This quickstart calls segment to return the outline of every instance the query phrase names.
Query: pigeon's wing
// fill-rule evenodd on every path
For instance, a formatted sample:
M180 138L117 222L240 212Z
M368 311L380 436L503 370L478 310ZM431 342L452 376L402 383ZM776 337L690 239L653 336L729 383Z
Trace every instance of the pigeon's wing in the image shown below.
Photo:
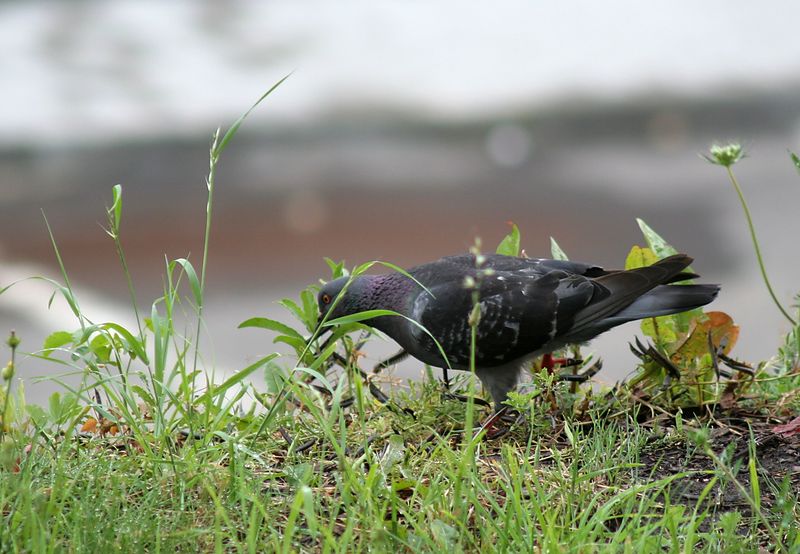
M484 256L485 260L480 269L489 269L499 272L515 272L533 275L543 275L551 271L560 271L590 277L597 277L607 273L602 267L592 264L570 261L541 258L528 258L492 254ZM449 256L423 266L419 266L410 270L412 273L417 272L427 273L429 269L437 273L444 271L465 274L473 274L477 271L475 255L470 254Z
M562 271L552 271L547 273L534 275L523 272L498 272L482 278L479 297L480 315L476 330L476 360L481 367L501 365L537 351L570 325L575 314L586 307L594 296L604 288L587 278ZM451 281L436 285L418 295L411 310L413 319L419 322L440 344L454 367L463 368L469 365L471 339L470 314L473 309L472 291L465 289L461 281ZM435 344L425 332L415 327L413 331L415 341L425 352L412 353L442 360Z
M559 271L589 277L597 277L607 273L601 266L580 262L542 258L527 258L498 255L491 255L486 257L486 264L482 267L500 271L529 272L543 275L552 271Z

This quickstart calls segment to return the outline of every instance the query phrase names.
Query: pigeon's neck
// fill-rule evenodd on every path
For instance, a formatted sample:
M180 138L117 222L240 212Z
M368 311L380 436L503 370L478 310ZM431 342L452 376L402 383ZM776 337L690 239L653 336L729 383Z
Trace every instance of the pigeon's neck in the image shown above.
M412 280L402 274L395 273L382 275L367 276L368 281L365 287L364 293L361 298L364 305L359 307L363 310L390 310L408 316L409 300L413 291L417 286ZM397 329L402 326L403 319L397 316L381 316L368 321L370 325L394 338Z
M413 281L401 274L385 274L383 275L372 275L361 277L366 280L361 296L362 304L361 308L367 310L385 309L404 313L408 302L409 294L413 287Z

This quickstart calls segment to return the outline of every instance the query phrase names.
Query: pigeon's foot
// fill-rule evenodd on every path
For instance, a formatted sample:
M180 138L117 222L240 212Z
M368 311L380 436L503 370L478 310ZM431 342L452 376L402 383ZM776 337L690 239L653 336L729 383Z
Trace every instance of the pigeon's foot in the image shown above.
M443 390L442 393L442 400L454 400L466 403L471 399L474 403L476 405L484 407L489 407L492 405L490 403L482 398L476 397L475 396L471 397L468 396L450 392L449 390Z
M505 407L493 413L480 427L478 432L486 432L485 437L490 440L493 440L501 437L508 433L515 424L521 421L524 416L514 409L508 407ZM505 424L500 427L500 423Z
M574 373L570 373L562 372L558 374L558 380L574 383L584 383L596 375L602 368L602 359L596 357L589 365L580 367L581 371ZM578 360L582 363L584 360Z

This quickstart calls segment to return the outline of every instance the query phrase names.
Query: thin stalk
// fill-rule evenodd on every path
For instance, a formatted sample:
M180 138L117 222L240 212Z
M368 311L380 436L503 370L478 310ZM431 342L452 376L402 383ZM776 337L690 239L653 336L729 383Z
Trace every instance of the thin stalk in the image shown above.
M472 294L472 311L469 317L470 335L470 339L469 368L473 378L470 381L470 390L468 396L466 419L466 425L465 429L468 430L469 448L467 453L472 454L475 435L473 428L474 414L474 390L476 370L477 329L481 316L480 298L481 274L479 269L478 276Z
M144 340L144 334L140 314L138 308L138 304L134 286L125 255L121 243L118 227L112 223L113 233L109 233L114 243L125 277L131 301L137 324L140 339Z
M454 501L458 503L456 507L458 514L466 520L468 516L468 511L465 507L469 503L467 497L468 493L463 487L467 479L471 482L474 469L474 454L480 431L476 432L474 428L474 403L475 387L474 377L476 373L476 354L477 328L480 317L479 292L480 280L478 280L472 293L473 309L469 317L470 339L469 368L473 378L469 380L469 387L467 397L464 431L465 444L464 449L464 454L458 468L458 477L455 484L454 493Z
M480 316L479 295L478 288L472 293L473 309L473 315L470 324L470 357L469 364L470 372L473 377L470 381L470 390L468 395L467 406L466 421L465 429L468 433L468 444L472 445L474 437L473 423L474 419L474 378L476 374L476 354L477 328ZM471 447L467 452L472 453Z
M204 292L211 224L214 188L216 169L221 154L237 132L240 126L252 111L268 96L284 82L292 73L283 77L268 90L241 116L236 120L220 139L221 128L217 128L213 136L210 150L209 171L206 181L208 193L203 251L200 278L200 292L198 300L198 318L193 367L196 373L199 351L199 342L202 326L202 317L204 301ZM194 378L191 386L194 388Z
M784 308L778 299L770 283L762 257L759 244L750 212L742 190L730 166L727 166L726 169L730 180L738 196L746 218L754 249L763 280L774 303L786 319L790 322L792 326L796 326L797 322L789 314Z
M218 148L220 133L219 127L214 133L210 151L210 155L209 172L206 180L208 192L204 237L203 250L199 283L200 285L200 294L197 300L198 302L197 311L198 315L197 320L197 327L194 345L194 358L193 365L194 373L196 373L199 355L200 347L199 348L202 326L202 321L204 302L204 295L209 242L210 242L210 235L216 167L219 159L220 152ZM194 393L194 377L192 380L192 389Z
M11 350L10 370L6 376L5 372L3 376L7 382L2 413L2 425L0 425L0 440L4 439L5 429L8 424L8 409L10 405L10 398L13 379L16 367L15 358L16 349L19 343L19 342L14 331L11 331L11 333L7 343Z
M5 433L5 429L8 424L8 409L10 405L10 397L13 378L9 378L7 382L4 399L3 411L2 414L2 425L0 425L0 440L2 440ZM12 350L12 359L11 363L13 368L14 360L14 350Z
M85 317L79 306L67 274L66 269L61 256L52 231L44 211L42 209L42 214L54 251L64 282L64 287L69 295L67 300L70 305L70 307L78 319L82 331L85 331Z

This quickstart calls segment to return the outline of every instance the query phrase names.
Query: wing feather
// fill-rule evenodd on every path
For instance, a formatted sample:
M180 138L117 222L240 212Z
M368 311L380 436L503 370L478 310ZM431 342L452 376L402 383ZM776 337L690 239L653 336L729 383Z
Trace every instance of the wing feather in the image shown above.
M597 293L598 287L590 279L561 271L550 271L544 274L519 272L496 271L493 275L485 276L481 282L479 298L481 316L476 331L476 360L484 367L504 364L538 350L571 324L572 319ZM448 281L429 288L431 295L422 291L414 302L412 317L423 325L440 343L454 367L468 367L470 350L470 329L468 320L473 304L472 291L465 289L461 282ZM427 353L441 361L434 343L422 330L416 329L411 332Z

